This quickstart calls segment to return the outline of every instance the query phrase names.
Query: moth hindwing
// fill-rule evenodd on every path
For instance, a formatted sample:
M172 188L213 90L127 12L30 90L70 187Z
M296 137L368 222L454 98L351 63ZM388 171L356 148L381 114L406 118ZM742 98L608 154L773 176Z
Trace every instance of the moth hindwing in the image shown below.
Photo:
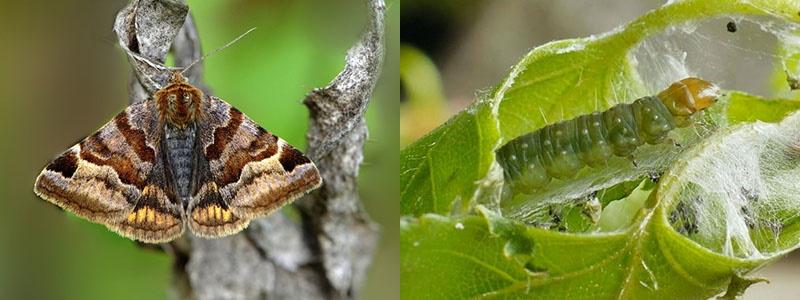
M233 234L245 228L252 219L266 215L321 185L321 178L314 163L282 139L270 133L223 100L203 94L200 90L186 82L181 73L175 72L168 86L158 91L149 99L130 106L93 134L67 150L48 165L36 179L34 190L37 195L87 220L105 225L122 236L149 243L159 243L173 240L183 233L186 224L195 235L211 238Z

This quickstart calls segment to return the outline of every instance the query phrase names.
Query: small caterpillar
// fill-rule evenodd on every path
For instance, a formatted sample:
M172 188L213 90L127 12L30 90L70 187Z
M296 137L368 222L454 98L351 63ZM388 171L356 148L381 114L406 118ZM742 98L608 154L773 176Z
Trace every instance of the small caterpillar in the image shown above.
M664 141L669 131L677 127L685 127L691 124L692 117L697 113L713 105L719 96L719 89L714 85L702 79L690 77L674 83L657 95L640 98L629 104L619 104L603 112L596 112L546 126L536 131L517 137L501 147L496 153L498 161L503 168L506 182L511 184L514 190L529 194L546 186L552 178L565 179L571 178L586 165L594 167L605 165L610 156L628 157L639 146L645 143L656 144Z

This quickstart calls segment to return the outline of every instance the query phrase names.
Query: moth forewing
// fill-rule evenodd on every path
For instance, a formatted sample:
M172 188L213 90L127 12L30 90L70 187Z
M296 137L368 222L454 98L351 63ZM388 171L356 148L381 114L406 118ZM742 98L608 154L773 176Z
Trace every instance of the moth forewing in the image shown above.
M321 184L321 178L315 165L301 153L283 140L260 127L251 119L219 98L209 97L208 121L203 123L208 125L208 132L199 138L208 162L210 173L215 177L215 185L226 205L231 207L234 214L242 218L253 218L267 214L315 188ZM212 130L210 124L217 124Z

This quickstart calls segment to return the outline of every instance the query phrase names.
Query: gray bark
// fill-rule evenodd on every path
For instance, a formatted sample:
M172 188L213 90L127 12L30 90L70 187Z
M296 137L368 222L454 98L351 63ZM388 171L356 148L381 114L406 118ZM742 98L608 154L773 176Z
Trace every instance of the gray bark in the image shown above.
M357 191L357 176L363 156L363 146L367 131L364 115L380 72L383 54L383 20L385 7L382 0L366 0L370 15L370 21L361 39L348 51L345 68L327 87L311 91L304 101L311 113L307 152L320 170L324 183L321 188L296 202L302 217L301 225L279 213L255 220L241 233L224 238L209 240L187 234L182 238L161 247L174 258L174 281L171 293L173 297L187 299L249 299L258 298L283 299L354 298L364 278L378 239L377 226L371 222L361 206ZM178 66L184 66L201 57L199 38L191 13L183 1L155 0L134 0L118 13L114 29L134 71L130 94L131 103L144 100L167 82L169 69L162 62L171 48ZM203 82L202 62L187 71L190 82L209 93L209 89Z

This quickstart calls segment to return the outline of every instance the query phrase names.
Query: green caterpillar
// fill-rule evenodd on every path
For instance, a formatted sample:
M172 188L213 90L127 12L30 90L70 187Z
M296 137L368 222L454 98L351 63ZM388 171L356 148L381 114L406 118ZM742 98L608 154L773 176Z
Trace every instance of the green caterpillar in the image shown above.
M536 131L517 137L500 148L496 153L497 160L503 168L506 182L511 184L514 190L529 194L546 186L552 178L565 179L571 178L586 165L594 167L605 165L610 156L628 157L639 146L645 143L654 144L664 141L670 131L677 127L685 127L691 124L692 117L697 113L713 105L719 96L719 89L714 85L702 79L690 77L674 83L657 95L640 98L629 104L619 104L603 112L596 112L546 126Z

